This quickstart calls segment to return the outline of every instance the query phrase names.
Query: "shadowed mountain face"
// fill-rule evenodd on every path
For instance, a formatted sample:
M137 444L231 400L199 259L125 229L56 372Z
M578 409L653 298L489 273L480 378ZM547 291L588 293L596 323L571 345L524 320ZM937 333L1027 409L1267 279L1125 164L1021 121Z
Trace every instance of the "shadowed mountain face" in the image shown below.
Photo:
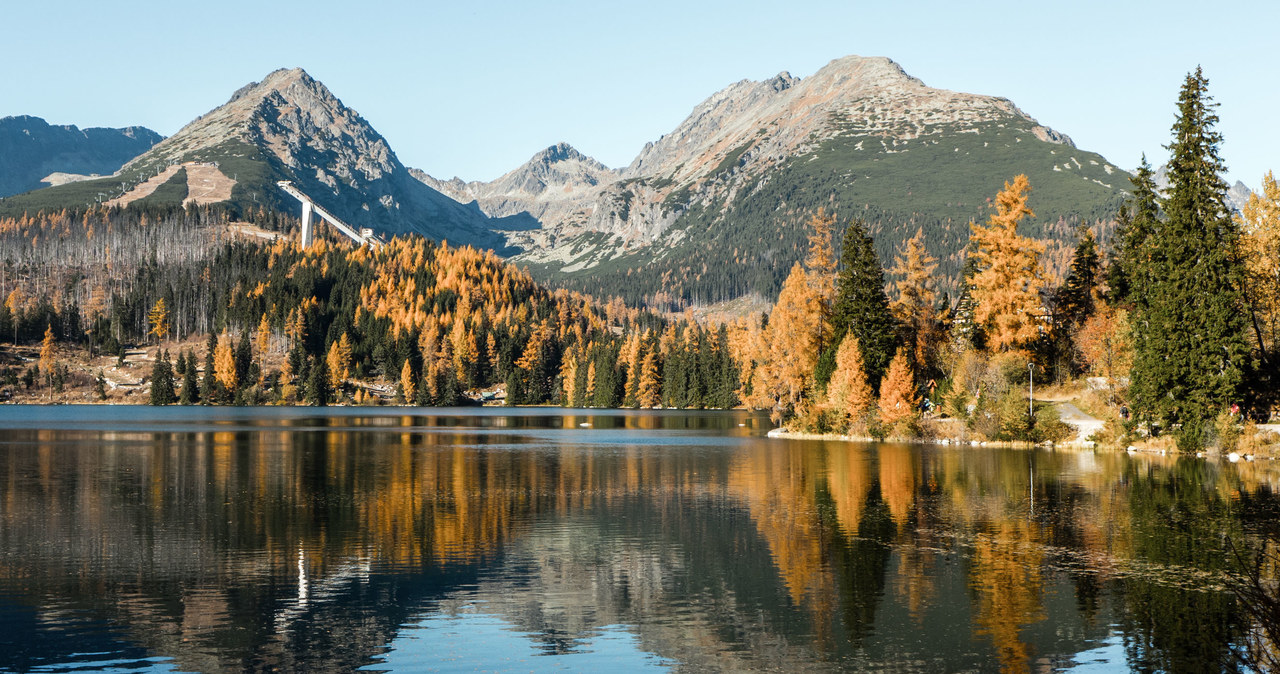
M502 238L488 231L488 218L476 209L463 206L412 177L385 140L364 119L301 69L273 71L262 81L240 88L225 105L206 113L123 167L118 178L89 186L82 184L51 188L29 196L26 204L12 199L6 208L67 205L82 206L95 200L90 191L105 192L101 200L136 197L139 188L174 165L215 165L223 179L233 181L228 204L242 212L263 207L295 212L301 207L274 185L277 180L289 180L319 204L356 227L368 227L384 235L415 232L435 239L502 249ZM188 194L197 187L188 182L187 190L153 189L142 197L144 203L157 203L163 194ZM175 173L170 181L189 180L185 174Z
M674 131L647 145L629 166L616 172L575 170L599 164L571 150L546 152L491 184L427 181L463 202L475 201L487 214L513 217L521 209L542 226L508 233L508 241L525 251L515 259L539 275L575 287L644 300L658 294L693 302L718 301L753 293L772 295L806 246L804 224L819 206L835 212L843 222L858 216L868 222L883 262L891 262L894 248L923 227L930 251L941 259L940 274L957 279L970 221L986 218L988 200L1019 172L1029 174L1034 191L1031 205L1039 216L1026 231L1051 240L1050 262L1067 255L1079 224L1110 219L1129 184L1129 176L1099 155L1076 148L1068 137L1041 124L1005 99L929 88L888 59L851 56L836 60L804 80L784 73L765 81L740 81L707 98ZM564 181L530 191L527 178L545 166L574 168Z
M0 198L48 186L44 179L56 173L80 175L109 175L162 140L162 136L144 127L78 129L75 125L51 125L39 117L27 116L14 116L0 119Z

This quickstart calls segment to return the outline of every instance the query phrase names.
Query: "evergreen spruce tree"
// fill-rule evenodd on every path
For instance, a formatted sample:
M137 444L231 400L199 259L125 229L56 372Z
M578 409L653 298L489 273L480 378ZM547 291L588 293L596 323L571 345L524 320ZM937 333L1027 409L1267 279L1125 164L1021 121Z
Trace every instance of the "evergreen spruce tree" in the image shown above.
M1137 304L1147 295L1142 286L1150 269L1148 243L1158 223L1159 211L1153 172L1144 155L1135 175L1131 180L1134 195L1121 209L1116 230L1113 236L1113 250L1108 270L1109 301L1118 304Z
M100 401L104 401L107 400L106 381L104 374L100 369L95 377L94 390Z
M876 389L896 350L896 325L889 307L882 268L871 239L860 220L853 220L846 230L842 241L841 266L837 276L836 295L833 311L831 349L833 353L826 359L834 366L834 350L849 333L858 338L868 381ZM826 373L829 379L829 368Z
M170 361L168 352L157 352L156 360L153 366L151 377L152 381L150 391L149 404L159 406L168 405L177 401L174 389L174 382L173 367Z
M1094 290L1098 282L1100 263L1096 241L1091 231L1085 229L1074 252L1069 273L1056 294L1057 315L1061 323L1071 331L1085 322L1094 310Z
M218 343L217 333L211 331L207 339L203 378L201 388L201 403L207 405L213 405L218 397L219 386L215 372L215 354Z
M980 270L971 246L966 251L965 260L962 270L961 290L956 302L951 328L951 337L953 342L960 345L967 345L979 350L985 349L985 333L981 325L977 323L975 314L978 302L973 297L972 277Z
M254 367L250 337L247 330L242 330L234 353L235 359L236 378L240 388L246 387L257 379Z
M182 387L179 396L178 402L183 405L192 405L200 402L200 395L197 377L197 370L195 364L194 353L188 350L185 355L185 368L182 373Z
M327 365L324 357L316 357L311 364L309 377L307 379L305 397L310 404L321 407L327 406L332 401L333 395L332 386Z
M1214 128L1218 120L1205 78L1199 68L1185 80L1179 99L1179 113L1173 129L1169 170L1170 187L1164 205L1164 218L1158 221L1135 265L1139 278L1130 279L1138 296L1135 325L1142 335L1136 344L1131 386L1136 410L1142 420L1182 426L1177 440L1181 450L1192 450L1202 445L1208 420L1240 398L1244 371L1249 352L1246 336L1243 265L1239 255L1239 228L1225 204L1226 185L1221 175L1225 168L1217 150L1223 138Z

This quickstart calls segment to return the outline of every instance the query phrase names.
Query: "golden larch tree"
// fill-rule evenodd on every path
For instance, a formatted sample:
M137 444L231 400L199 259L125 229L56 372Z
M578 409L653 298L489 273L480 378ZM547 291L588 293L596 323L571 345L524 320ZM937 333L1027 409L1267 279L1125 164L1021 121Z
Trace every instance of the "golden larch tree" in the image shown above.
M906 423L914 419L919 401L916 391L911 366L904 347L899 347L882 382L878 406L880 422L895 434L903 434Z
M863 361L856 336L850 333L845 336L837 350L834 370L827 388L827 406L845 422L850 423L850 431L860 433L865 431L867 417L874 407L876 399L866 376Z
M1243 209L1241 218L1244 232L1241 242L1242 251L1246 266L1246 292L1251 311L1254 337L1264 362L1272 364L1278 355L1274 352L1280 342L1280 187L1271 171L1263 179L1262 191L1251 195Z
M942 337L937 314L937 295L933 280L938 261L926 251L922 227L917 232L899 251L891 273L900 279L894 282L899 296L891 305L891 309L904 333L904 342L911 347L911 355L917 367L924 368L932 365L934 349Z
M805 263L810 285L816 295L819 320L817 324L817 344L820 352L827 347L831 332L830 327L836 288L836 259L833 248L833 231L837 220L833 215L829 215L820 207L809 222L810 233L809 240L809 247Z
M402 395L406 404L413 404L416 397L417 389L410 360L406 359L402 367L399 380Z
M637 403L640 407L651 408L657 407L661 402L661 381L658 369L658 357L656 349L648 349L642 359L637 394Z
M41 347L39 359L39 365L41 372L47 383L51 385L58 352L56 339L50 323L45 331Z
M586 406L594 406L594 401L596 377L596 367L594 359L588 362L585 387L585 402Z
M971 223L971 248L979 270L970 280L972 297L975 301L974 320L986 330L988 345L995 352L1025 348L1039 337L1043 308L1040 296L1043 280L1040 258L1046 248L1043 243L1017 234L1017 226L1023 217L1035 217L1027 203L1027 194L1031 189L1026 175L1018 175L996 196L996 212L989 216L986 227Z
M559 374L563 390L564 405L568 407L575 407L575 397L577 393L576 386L576 379L578 368L578 362L576 356L573 351L569 351L563 357Z
M268 353L271 341L271 326L267 314L263 313L257 329L257 346L260 357L264 357Z
M810 283L807 272L798 262L793 267L780 292L778 300L770 316L763 346L769 350L761 369L760 385L766 388L768 397L784 410L793 410L799 407L812 384L812 377L821 345L821 327L820 298Z
M169 310L163 297L160 297L153 306L148 315L148 322L150 326L148 336L155 336L158 341L163 340L167 335L170 329L169 320Z
M236 391L238 384L238 378L231 335L224 333L219 337L214 357L215 378L226 390L232 392Z

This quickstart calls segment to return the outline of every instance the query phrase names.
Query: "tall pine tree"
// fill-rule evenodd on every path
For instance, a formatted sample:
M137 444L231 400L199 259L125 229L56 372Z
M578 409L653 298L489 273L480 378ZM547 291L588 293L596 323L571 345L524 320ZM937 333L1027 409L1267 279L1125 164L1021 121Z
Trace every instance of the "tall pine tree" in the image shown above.
M1150 253L1147 246L1158 222L1159 212L1153 171L1144 155L1135 175L1131 180L1134 195L1121 209L1116 230L1113 236L1113 248L1108 271L1109 301L1120 304L1135 304L1143 300L1148 292L1142 288L1151 267L1147 263Z
M1214 128L1218 120L1202 71L1198 69L1185 80L1179 99L1179 115L1173 127L1169 172L1170 185L1164 205L1164 218L1157 221L1137 264L1136 294L1135 325L1143 337L1136 343L1132 390L1136 410L1142 419L1165 424L1181 424L1179 447L1187 451L1201 446L1208 420L1240 398L1244 371L1249 352L1245 334L1244 269L1239 253L1239 228L1225 204L1226 185L1221 175L1225 168L1217 150L1223 138Z
M873 389L877 388L896 350L896 326L885 291L884 274L871 238L860 220L853 220L844 233L832 320L832 338L828 344L838 346L849 333L857 338L868 380Z

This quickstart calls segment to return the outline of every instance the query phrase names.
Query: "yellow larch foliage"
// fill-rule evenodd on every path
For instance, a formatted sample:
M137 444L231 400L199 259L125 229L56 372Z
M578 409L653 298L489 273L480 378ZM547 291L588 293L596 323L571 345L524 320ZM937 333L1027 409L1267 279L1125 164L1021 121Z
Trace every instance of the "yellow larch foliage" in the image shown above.
M585 404L591 406L593 403L595 392L596 368L594 359L589 362L586 376L585 393Z
M531 336L520 358L516 361L515 366L527 371L532 370L541 358L543 348L551 336L552 328L548 320L543 320L538 323Z
M1039 337L1043 307L1039 293L1043 284L1043 273L1039 259L1045 248L1044 243L1017 234L1017 225L1024 216L1035 217L1027 203L1027 194L1031 189L1026 175L1018 175L996 196L996 212L989 217L987 227L971 223L971 245L980 270L971 278L972 296L976 303L973 319L985 328L989 347L996 352L1024 348Z
M760 384L768 389L768 395L785 409L797 409L812 384L812 375L819 355L822 325L819 296L809 282L809 276L802 266L797 263L793 267L781 290L777 303L770 315L763 346L768 349Z
M1271 359L1275 358L1275 350L1280 344L1280 187L1271 171L1263 179L1262 191L1251 195L1243 209L1241 218L1244 230L1241 242L1247 277L1246 286L1248 300L1254 317L1253 326L1254 338L1264 355Z
M658 355L655 349L649 349L642 359L637 390L637 402L640 407L653 408L661 405L661 380L658 368Z
M624 399L633 399L637 398L641 369L641 334L633 332L629 335L622 348L620 360L627 377L624 390ZM644 334L645 339L648 335L647 329Z
M876 404L875 394L867 380L857 338L850 332L843 340L837 350L835 367L827 388L827 406L850 424L851 432L865 433L867 417Z
M415 400L417 391L416 383L413 376L413 372L410 361L406 359L402 367L400 375L400 385L402 393L406 403L411 403Z
M808 223L811 231L809 238L809 247L805 263L805 267L809 275L809 282L817 298L817 307L819 318L817 338L819 351L827 348L830 332L830 323L835 299L836 271L837 266L833 246L833 232L836 221L835 216L826 214L824 208L820 207Z
M918 366L925 367L931 364L935 346L941 338L936 306L937 296L933 280L938 261L926 251L922 227L917 232L898 253L891 273L900 278L895 284L899 297L891 304L891 309L900 325L904 327L914 363Z
M54 367L58 352L55 335L50 324L48 325L43 337L39 359L39 366L42 373L47 377L51 375Z
M463 320L459 318L454 320L453 327L450 334L450 343L452 348L453 366L461 381L465 379L467 370L475 361L478 354L478 346L475 334L466 326Z
M232 343L233 339L229 334L223 333L219 338L215 350L214 359L215 377L218 382L229 391L236 391L238 384L238 379Z
M329 350L326 355L326 359L332 381L336 385L340 384L350 378L351 356L351 346L345 331L339 339L332 342Z
M578 360L576 355L572 350L563 356L559 373L562 384L564 401L566 406L572 407L575 403L576 385L576 378L578 367Z
M1075 342L1088 367L1093 374L1107 378L1112 381L1128 376L1133 360L1133 348L1127 311L1099 301L1095 306L1095 310L1077 332Z
M170 328L169 323L169 310L163 297L160 297L153 306L148 315L148 323L151 326L147 336L154 336L158 339L163 339L168 333Z
M895 434L902 434L905 429L903 424L915 418L919 399L916 393L911 365L904 348L900 347L891 361L887 372L881 384L878 408L880 421Z
M268 353L271 342L271 331L270 322L266 313L263 313L257 329L257 347L260 357Z

